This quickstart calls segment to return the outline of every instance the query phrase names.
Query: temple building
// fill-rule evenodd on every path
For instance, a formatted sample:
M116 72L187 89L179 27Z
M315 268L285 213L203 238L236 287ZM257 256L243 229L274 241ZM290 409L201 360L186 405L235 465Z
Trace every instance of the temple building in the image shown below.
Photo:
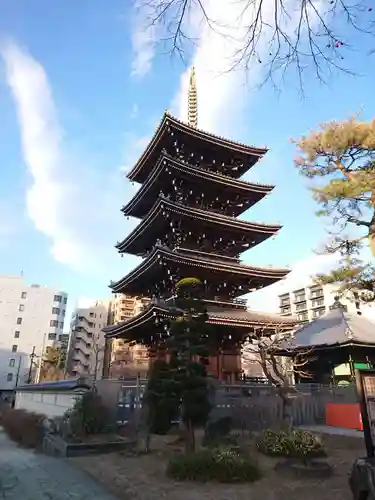
M292 358L298 357L303 367L300 373L296 370L294 376L297 383L312 383L342 385L355 381L355 369L371 369L375 367L375 322L363 316L360 311L351 310L336 297L328 312L311 322L300 327L286 343L284 349L280 349L280 355Z
M128 179L141 185L133 199L122 208L123 216L141 219L139 225L123 240L116 244L117 251L143 257L143 262L127 275L110 285L113 292L151 299L150 305L134 317L106 328L106 338L121 338L148 346L152 357L156 355L158 342L169 321L178 313L172 306L175 286L180 279L190 277L200 278L205 287L205 299L210 323L216 326L217 349L211 354L209 370L216 378L232 381L241 375L241 343L256 328L280 328L289 330L295 326L296 319L247 311L245 295L276 282L285 277L290 270L246 265L239 260L242 253L277 233L282 226L243 221L236 218L272 192L273 186L247 182L239 179L266 154L267 149L235 142L198 129L197 89L194 69L190 77L187 124L165 113L150 143L128 175Z

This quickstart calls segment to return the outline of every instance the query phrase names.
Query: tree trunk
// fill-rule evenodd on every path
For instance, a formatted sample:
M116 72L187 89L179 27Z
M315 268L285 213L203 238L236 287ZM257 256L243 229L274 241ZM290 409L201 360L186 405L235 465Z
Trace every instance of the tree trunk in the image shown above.
M186 454L190 454L195 452L195 435L194 428L190 421L185 424L185 452Z
M291 428L293 425L292 406L292 402L288 395L286 394L284 390L280 390L279 393L279 397L281 398L282 404L282 419L283 425L289 428Z
M372 206L373 212L372 218L371 218L369 227L368 238L369 246L373 256L375 256L375 192L372 192L370 204L371 203Z

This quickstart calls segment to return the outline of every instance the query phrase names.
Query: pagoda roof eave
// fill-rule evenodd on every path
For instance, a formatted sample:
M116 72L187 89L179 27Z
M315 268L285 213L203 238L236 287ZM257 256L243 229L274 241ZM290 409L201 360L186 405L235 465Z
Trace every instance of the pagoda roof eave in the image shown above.
M227 228L231 230L243 231L245 233L263 233L265 239L276 234L282 227L280 224L275 225L252 222L240 220L233 217L186 206L171 200L159 194L157 201L147 215L137 227L122 241L116 244L116 248L122 253L125 252L140 235L145 232L150 225L156 221L156 220L164 210L170 213L176 213L182 216L191 217L195 219L217 225L219 230L220 228Z
M264 328L288 331L292 330L297 325L298 319L291 317L287 318L277 315L245 310L240 311L236 310L228 310L220 312L212 312L208 311L209 318L207 322L209 324L248 329ZM141 326L154 320L155 317L163 317L171 319L181 315L183 312L177 309L173 309L152 305L151 307L133 317L115 325L108 326L103 329L106 338L117 338Z
M231 186L233 188L246 193L256 193L259 195L264 196L272 191L275 186L252 183L246 181L234 179L224 175L189 165L173 158L167 154L163 152L147 179L142 185L133 198L120 210L126 215L131 215L132 210L147 194L153 184L166 168L171 168L202 179L202 181L208 181L215 184Z
M291 271L288 269L282 269L251 266L231 261L222 261L211 259L201 254L194 256L188 256L177 251L164 247L160 245L156 245L154 249L143 262L138 265L135 269L122 279L116 282L111 282L110 287L115 293L119 292L133 281L146 272L157 263L164 258L168 261L189 265L196 268L206 268L214 271L223 272L228 272L232 275L236 275L252 278L263 278L277 281L285 277Z
M165 112L152 138L143 153L127 176L129 180L138 182L142 176L142 171L147 160L157 146L161 138L165 132L168 126L172 125L177 129L181 131L204 141L250 157L256 157L261 158L267 153L268 149L251 146L215 135L190 126Z

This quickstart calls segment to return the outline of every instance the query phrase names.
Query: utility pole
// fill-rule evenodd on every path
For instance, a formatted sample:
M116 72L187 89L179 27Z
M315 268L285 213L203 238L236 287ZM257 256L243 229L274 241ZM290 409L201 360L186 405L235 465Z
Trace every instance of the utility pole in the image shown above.
M19 383L20 372L22 361L22 355L20 355L19 358L17 373L16 378L16 383L15 387L17 388Z
M32 352L30 355L30 364L28 376L28 384L32 383L31 382L32 374L32 369L34 364L34 360L36 356L37 357L35 353L35 346L33 346Z

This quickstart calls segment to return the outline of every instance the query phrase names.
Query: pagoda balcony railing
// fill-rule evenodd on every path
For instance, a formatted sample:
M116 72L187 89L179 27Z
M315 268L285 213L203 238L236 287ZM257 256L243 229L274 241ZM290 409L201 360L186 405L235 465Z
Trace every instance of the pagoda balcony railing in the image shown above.
M230 299L225 299L218 296L216 296L212 299L205 299L205 302L209 304L211 303L216 304L226 305L233 306L233 305L246 306L247 304L247 299L238 298Z

